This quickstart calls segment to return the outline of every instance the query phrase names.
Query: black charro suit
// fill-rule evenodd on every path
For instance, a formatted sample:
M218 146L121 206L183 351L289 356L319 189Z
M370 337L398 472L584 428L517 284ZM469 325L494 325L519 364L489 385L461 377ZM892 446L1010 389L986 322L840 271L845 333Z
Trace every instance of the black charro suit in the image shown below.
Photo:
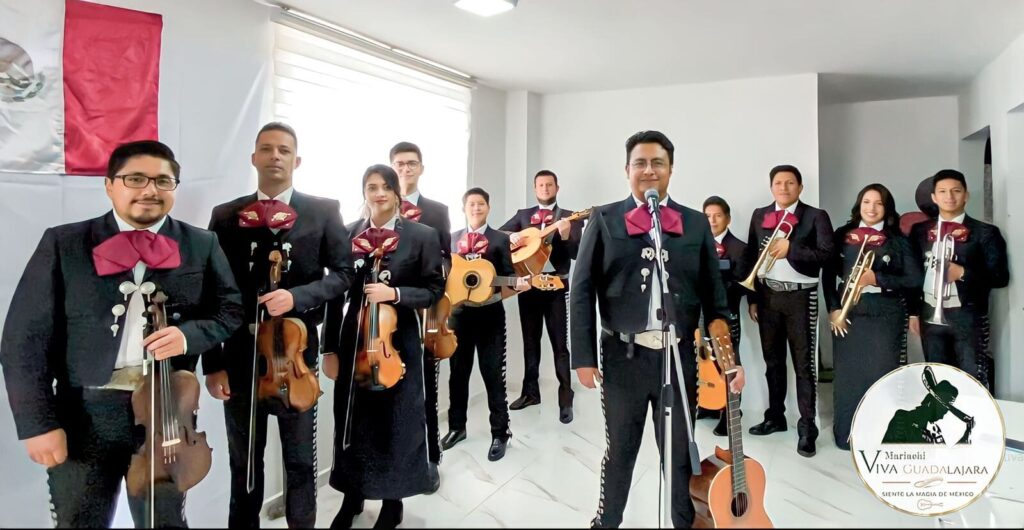
M135 279L133 271L98 277L92 259L93 248L120 232L113 211L101 217L47 229L33 254L12 299L0 345L0 356L19 439L27 439L62 427L67 435L68 461L49 470L54 516L58 526L109 526L121 481L136 449L130 391L95 389L110 382L125 328L126 315L118 318L119 330L115 335L110 327L115 321L110 309L127 301L118 286ZM178 242L182 264L173 269L155 270L148 267L142 281L151 281L169 296L166 307L170 325L178 327L186 338L186 355L171 359L173 368L193 370L199 354L224 340L243 321L239 293L214 234L168 217L157 232ZM182 524L182 498L179 493L157 490L157 524ZM141 502L130 502L137 525L143 524Z
M616 527L620 524L631 482L633 469L649 408L658 407L662 383L663 351L625 343L618 337L601 331L632 334L647 331L653 287L653 243L647 234L631 236L626 231L625 215L638 205L633 197L596 208L583 235L571 284L572 368L598 367L598 338L600 334L601 365L604 376L602 387L608 448L602 466L601 502L593 525L601 527ZM683 226L683 235L663 235L663 249L667 251L668 291L675 310L677 335L682 338L680 349L685 388L693 415L696 403L695 396L696 367L691 340L702 313L713 319L729 316L725 289L721 282L717 255L707 219L702 213L669 200L666 206L679 212ZM694 511L688 489L691 472L682 414L673 414L673 474L672 511L674 525L686 527L693 523ZM678 393L673 406L680 411L682 403ZM656 434L661 438L661 425L655 420ZM681 388L673 370L673 382L676 388ZM595 312L595 303L600 313L600 325ZM656 408L651 418L659 417Z
M540 402L539 373L543 327L546 324L552 348L556 376L559 382L559 408L572 407L573 394L569 364L567 305L569 294L568 284L565 289L551 291L531 290L518 295L519 314L523 337L525 368L521 395ZM552 247L549 262L554 273L567 281L572 261L576 257L583 228L582 222L572 224L568 239L563 240L559 232L555 231L550 237ZM530 227L542 228L542 225L531 224L531 218L539 209L539 205L531 208L518 210L499 230L507 232L517 232ZM575 211L559 208L556 203L551 210L556 221L571 216Z
M323 321L326 302L343 296L352 280L351 244L340 215L338 201L293 191L289 203L298 215L292 228L275 233L265 227L247 228L239 225L239 212L258 199L254 193L214 207L209 228L217 233L241 291L245 312L245 323L224 344L223 348L212 350L203 356L203 368L207 374L222 370L227 370L232 396L224 405L231 459L232 489L229 523L231 527L258 527L263 497L263 452L266 441L267 415L280 409L263 403L257 408L256 440L256 485L251 493L246 492L250 403L254 337L249 327L256 320L256 301L267 285L269 269L268 254L275 249L280 250L289 245L290 264L282 276L280 287L291 291L295 308L284 316L300 318L305 324L308 338L304 358L310 369L316 370L319 351L318 325ZM316 506L315 495L315 420L316 406L300 415L285 411L278 419L282 440L287 480L286 515L290 525L311 526L315 523Z
M421 194L418 199L417 206L422 212L420 218L417 222L428 226L435 229L439 236L439 241L443 258L446 264L450 263L451 231L449 212L448 207L443 203L426 198Z

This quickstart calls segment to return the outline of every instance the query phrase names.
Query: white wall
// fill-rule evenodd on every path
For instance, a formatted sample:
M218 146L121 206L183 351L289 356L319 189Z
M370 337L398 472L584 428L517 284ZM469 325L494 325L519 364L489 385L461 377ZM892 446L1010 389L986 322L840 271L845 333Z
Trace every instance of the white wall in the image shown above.
M103 3L163 14L164 28L162 40L159 122L160 139L173 147L183 166L182 181L173 215L182 220L206 227L212 206L248 191L255 183L249 160L254 135L266 116L271 38L268 9L249 0L180 0L172 3L155 0L107 0ZM0 264L0 319L5 318L13 290L36 243L46 227L98 216L110 208L99 178L0 174L0 210L5 214L2 237L5 259ZM4 388L0 395L0 466L5 470L0 485L0 527L41 527L51 525L44 468L30 462L16 436ZM200 429L206 431L214 451L213 468L207 478L189 494L188 519L195 526L223 526L227 519L228 491L227 451L222 406L202 391ZM126 510L119 510L117 521L130 525ZM279 477L268 483L268 491L281 482ZM321 429L321 437L330 437L330 429ZM321 457L321 464L331 465L329 459ZM267 462L274 462L272 449Z
M802 170L805 188L802 199L815 206L819 203L819 189L817 78L816 74L625 90L545 95L540 97L539 164L506 175L511 188L543 167L559 174L562 203L569 208L579 209L624 199L629 192L625 171L626 156L624 145L627 138L638 130L655 129L664 132L675 144L675 165L669 193L678 201L699 211L705 198L716 193L728 200L733 212L733 232L745 241L752 209L771 203L768 172L775 164L792 163ZM758 419L767 399L762 358L755 326L745 316L741 356L750 376L743 406ZM528 204L533 199L528 186L515 203ZM787 410L796 413L795 398L791 381ZM542 362L542 374L550 373L548 361Z
M1021 116L1024 99L1024 34L981 71L959 97L959 138L968 138L987 127L991 136L993 167L994 223L1001 229L1009 247L1011 279L1009 287L994 291L991 310L992 318L992 345L996 360L997 397L1024 402L1024 357L1014 352L1024 346L1024 284L1018 276L1024 269L1024 225L1021 221L1021 206L1024 202L1024 123Z

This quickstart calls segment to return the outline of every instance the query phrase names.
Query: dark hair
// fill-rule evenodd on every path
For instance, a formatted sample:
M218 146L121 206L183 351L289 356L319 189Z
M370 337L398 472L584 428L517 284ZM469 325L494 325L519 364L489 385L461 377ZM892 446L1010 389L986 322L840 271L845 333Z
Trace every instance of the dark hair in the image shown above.
M702 207L702 211L705 211L708 206L715 205L720 207L725 215L731 217L731 211L730 207L726 201L722 198L718 196L711 196L705 200Z
M395 156L401 153L411 152L416 154L421 164L423 160L420 148L414 143L402 141L391 148L389 156L389 162L394 160Z
M556 174L552 171L546 169L537 172L534 177L534 183L535 185L538 178L544 176L549 176L553 178L557 187L558 184L558 178Z
M932 192L934 193L935 189L940 181L950 179L958 181L963 186L966 191L967 185L965 176L959 171L951 169L943 169L936 173L932 178Z
M670 140L662 133L658 131L640 131L628 138L626 142L626 154L627 158L626 163L629 164L631 153L636 145L646 143L656 143L660 145L667 151L670 165L674 165L674 146Z
M462 201L464 206L469 196L474 195L481 195L489 206L489 201L490 195L483 189L479 187L471 188L464 193Z
M896 210L895 200L889 190L883 185L879 183L873 183L864 187L858 194L855 202L851 210L851 214L850 223L857 225L862 221L860 210L860 206L865 194L869 191L875 191L879 193L885 210L884 215L884 228L898 228L899 224L899 215Z
M802 186L802 176L798 168L792 165L785 164L773 167L770 171L770 183L774 183L774 178L778 173L783 172L788 172L793 174L797 180L798 184Z
M107 178L113 180L115 175L120 172L130 159L140 156L150 156L167 161L171 167L173 175L177 180L180 176L180 165L176 160L173 151L166 145L156 140L143 140L122 144L114 149L109 158L106 175Z
M256 137L256 143L258 144L260 136L265 132L272 131L281 131L291 136L295 144L296 151L297 149L297 136L295 130L290 126L282 122L273 121L266 124L260 129Z
M397 174L390 166L380 164L376 164L366 168L362 180L363 193L365 197L365 189L367 181L372 175L377 174L381 176L386 186L390 187L393 192L401 199L399 181Z

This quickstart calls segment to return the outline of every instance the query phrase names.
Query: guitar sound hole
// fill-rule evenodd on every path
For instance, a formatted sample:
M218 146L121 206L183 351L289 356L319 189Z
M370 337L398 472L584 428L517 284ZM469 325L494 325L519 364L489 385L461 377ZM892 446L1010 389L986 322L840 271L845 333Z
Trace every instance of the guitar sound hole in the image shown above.
M748 511L748 499L747 494L741 492L734 496L731 505L732 514L736 517L741 517Z
M465 278L464 282L466 286L471 289L475 288L480 284L480 279L478 275L472 274L468 274Z

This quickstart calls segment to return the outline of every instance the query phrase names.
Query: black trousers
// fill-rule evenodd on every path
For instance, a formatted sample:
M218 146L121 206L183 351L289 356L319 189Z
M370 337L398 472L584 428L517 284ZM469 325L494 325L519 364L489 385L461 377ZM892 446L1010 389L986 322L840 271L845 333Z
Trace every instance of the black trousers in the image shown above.
M541 340L545 323L552 348L556 375L559 384L558 401L560 407L571 407L574 396L571 384L570 359L568 344L568 317L567 311L568 289L545 291L532 289L517 296L522 330L525 368L522 390L522 394L540 400L539 380L539 370L541 355Z
M645 422L648 416L654 424L659 450L662 446L661 401L663 374L663 352L634 345L634 357L630 359L626 357L627 344L603 332L601 338L603 382L601 388L605 419L606 451L602 462L600 502L592 527L613 528L620 525L630 489L635 462L642 440ZM689 492L689 483L692 474L680 394L676 391L674 395L672 421L672 517L675 528L690 528L694 518L694 508ZM691 418L694 417L696 401L696 364L691 353L681 346L681 351L686 391L689 399ZM679 383L673 366L672 381L674 389L679 389Z
M474 352L478 355L480 363L479 367L485 386L490 414L489 418L492 436L507 439L510 435L506 383L506 339L505 312L501 302L481 307L463 307L453 318L453 328L458 340L456 351L450 359L450 391L449 430L466 429L469 392L469 382L474 363Z
M127 473L132 456L143 441L145 434L135 429L131 398L132 392L116 390L84 389L79 388L58 392L60 422L67 435L68 457L64 463L48 470L48 480L55 526L61 528L110 527L114 516L121 483ZM154 492L154 525L150 525L150 511L148 495L141 497L128 497L130 512L137 528L158 527L187 527L184 511L185 495L172 483L158 484Z
M232 397L224 403L224 410L228 442L231 477L231 494L228 525L232 528L259 528L261 510L264 498L264 455L267 438L268 407L262 403L257 404L255 431L255 479L253 492L247 492L251 381L246 377L231 378ZM313 528L316 517L316 405L311 409L300 414L286 413L277 416L284 462L285 480L285 509L287 524L292 528ZM316 372L316 366L309 367Z
M787 390L787 344L790 350L796 377L798 408L800 413L798 429L800 435L816 438L819 430L815 424L816 402L816 334L818 315L817 288L783 292L777 292L759 285L761 300L757 308L759 333L766 366L766 375L769 394L769 406L764 415L765 419L785 423L785 401Z
M974 377L994 394L994 380L993 359L990 349L990 321L987 313L983 313L972 307L943 309L943 313L948 325L938 326L926 323L925 318L921 318L922 346L926 361L946 364L957 367ZM933 309L925 303L923 313L925 317L932 315Z
M427 445L429 462L436 464L441 460L440 436L438 421L438 385L440 364L433 354L424 348L424 356L423 363L425 400L424 400L427 431Z

